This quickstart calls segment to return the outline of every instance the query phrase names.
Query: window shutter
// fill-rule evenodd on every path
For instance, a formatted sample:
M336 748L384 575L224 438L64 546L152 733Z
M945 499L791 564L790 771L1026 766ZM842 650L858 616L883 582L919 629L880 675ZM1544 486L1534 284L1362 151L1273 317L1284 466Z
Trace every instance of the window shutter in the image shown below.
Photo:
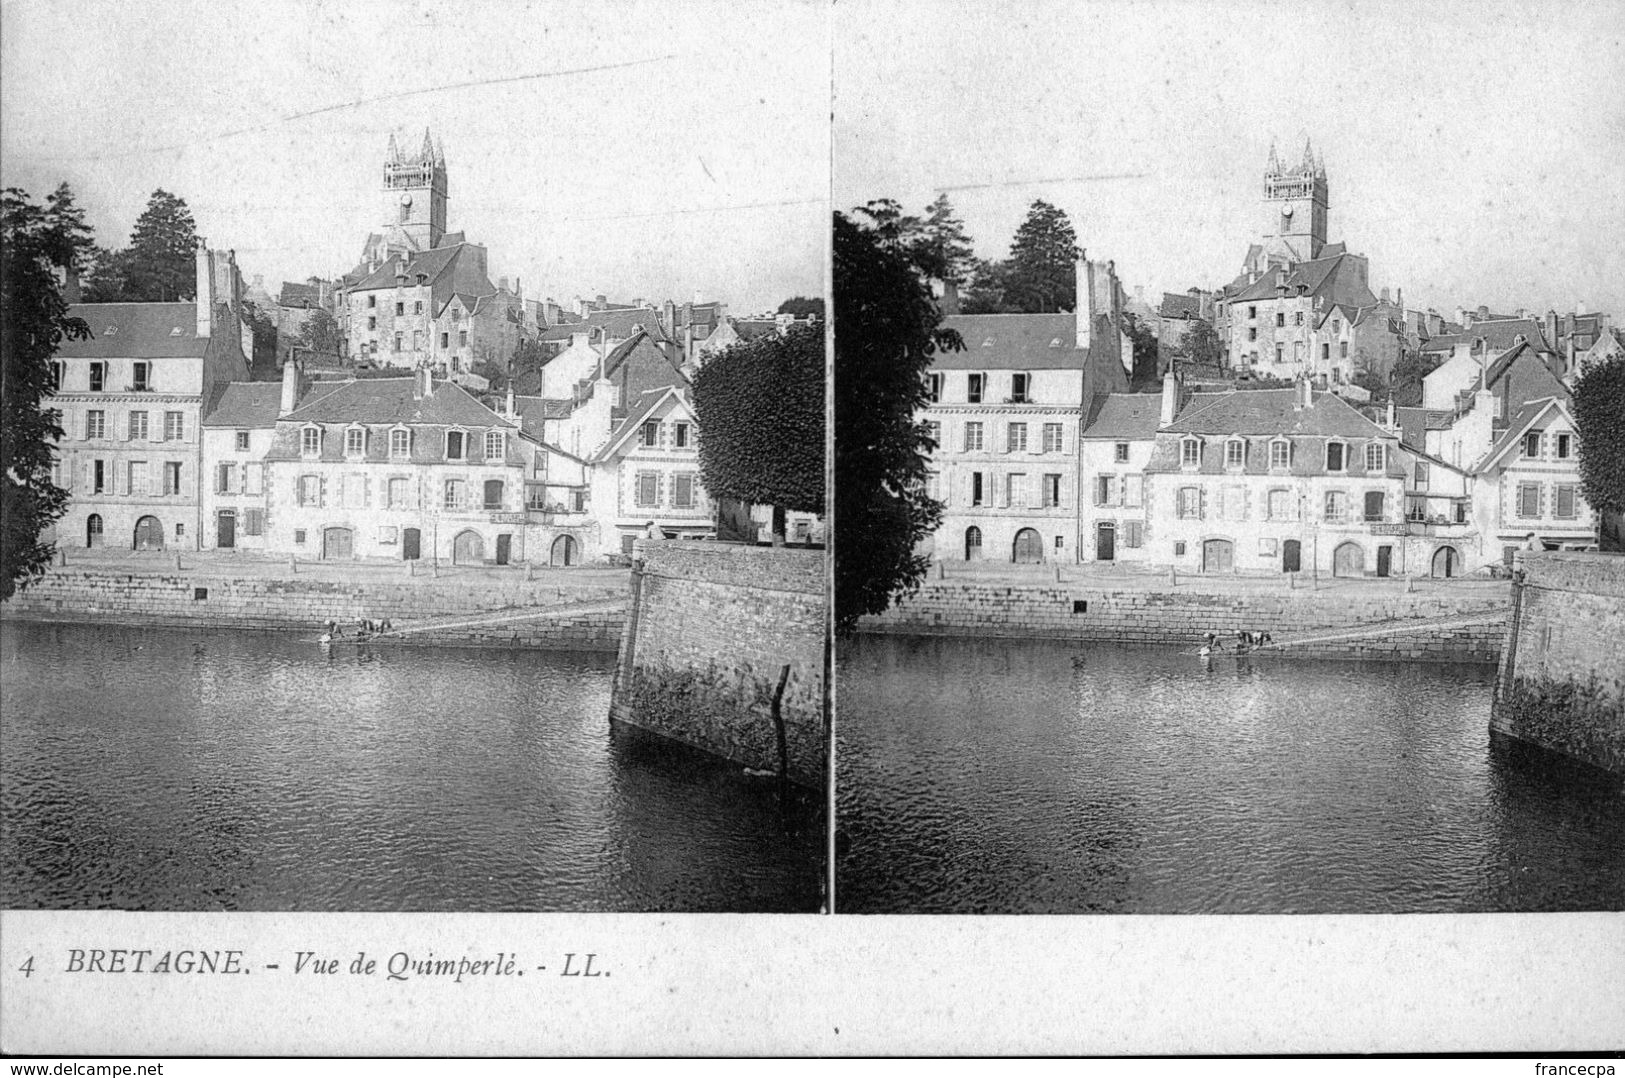
M161 494L161 462L149 461L146 465L146 494L151 495Z
M1207 519L1208 511L1208 492L1206 487L1198 488L1198 519Z
M129 413L125 413L122 420L123 441L133 441L134 427L133 415ZM113 422L117 423L116 418Z
M326 476L318 477L317 490L317 498L316 500L318 508L326 508L328 504L327 486L328 482Z

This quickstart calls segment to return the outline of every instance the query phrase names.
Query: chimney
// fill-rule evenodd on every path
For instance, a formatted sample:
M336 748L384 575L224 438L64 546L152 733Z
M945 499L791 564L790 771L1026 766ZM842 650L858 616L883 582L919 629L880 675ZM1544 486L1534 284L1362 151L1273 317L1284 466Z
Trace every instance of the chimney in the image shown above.
M1075 322L1076 348L1086 350L1090 349L1092 334L1092 292L1093 265L1081 251L1075 265Z
M517 415L516 410L515 391L511 380L507 389L506 400L506 411L505 413L508 418L513 418Z
M196 262L196 336L207 339L211 334L213 307L213 287L214 281L212 269L213 257L203 238L199 237L195 248Z
M696 288L693 292L692 298L692 302L697 305L702 303L701 290Z
M498 284L500 292L508 292L508 279L504 276L499 278Z
M665 332L674 339L677 335L676 314L676 304L669 298L662 303L662 322Z
M291 354L283 365L279 415L285 416L293 411L297 405L300 387L300 377L296 360Z
M1298 382L1297 404L1298 408L1308 408L1313 406L1313 384L1307 377Z
M1389 429L1398 430L1396 405L1391 395L1387 403L1387 420L1386 425Z
M423 366L416 369L414 373L415 384L414 389L414 398L422 400L433 396L433 369L428 366Z
M1553 310L1549 309L1545 316L1545 330L1547 338L1547 345L1554 348L1558 346L1559 334L1558 314Z
M960 313L960 299L956 280L949 279L944 282L944 288L941 303L941 313L946 316L956 315Z
M1174 421L1178 411L1180 391L1180 384L1177 376L1171 368L1164 376L1163 380L1159 421L1159 427L1165 427L1171 425Z

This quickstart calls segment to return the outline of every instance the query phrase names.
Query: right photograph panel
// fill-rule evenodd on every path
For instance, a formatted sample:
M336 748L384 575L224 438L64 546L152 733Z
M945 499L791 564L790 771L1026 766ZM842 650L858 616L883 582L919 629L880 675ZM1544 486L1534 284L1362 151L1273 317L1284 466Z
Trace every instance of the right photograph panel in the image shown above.
M1577 8L1561 21L1507 6L1468 20L1456 6L1285 8L1030 4L1018 20L988 3L872 5L834 37L833 262L837 629L836 910L851 913L1408 913L1625 910L1625 557L1619 557L1625 493L1625 348L1613 314L1625 308L1625 258L1595 237L1625 234L1615 166L1625 148L1615 81L1588 78L1568 60L1619 29L1613 12ZM1518 81L1428 77L1450 51L1519 56L1551 73L1537 94Z

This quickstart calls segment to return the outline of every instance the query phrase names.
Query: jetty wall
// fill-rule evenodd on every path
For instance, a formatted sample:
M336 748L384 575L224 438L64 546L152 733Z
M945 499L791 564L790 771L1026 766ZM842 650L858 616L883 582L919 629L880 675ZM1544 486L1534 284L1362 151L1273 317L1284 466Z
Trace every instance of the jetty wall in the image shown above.
M1599 553L1527 553L1519 556L1512 616L1501 661L1491 725L1499 733L1625 776L1625 556Z
M828 735L824 714L827 607L823 552L714 543L639 541L635 546L630 605L620 649L610 714L616 719L666 735L759 770L778 771L782 759L771 705L783 668L789 667L780 707L785 739L783 763L790 778L804 786L824 788Z

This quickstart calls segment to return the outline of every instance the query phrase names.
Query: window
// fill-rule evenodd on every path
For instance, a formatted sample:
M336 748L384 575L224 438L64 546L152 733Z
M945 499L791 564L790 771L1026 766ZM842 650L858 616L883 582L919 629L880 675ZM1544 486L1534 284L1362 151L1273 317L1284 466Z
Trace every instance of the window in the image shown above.
M1276 327L1284 327L1285 323L1285 312L1276 312Z
M1577 516L1576 487L1572 484L1558 484L1555 489L1555 516L1562 519L1573 519Z
M377 302L377 297L374 295L367 295L367 306L370 310L376 308Z
M91 362L90 367L90 391L95 392L102 392L105 388L107 364L102 362Z
M1129 443L1119 442L1114 444L1114 461L1120 463L1124 463L1128 462L1130 448Z
M1568 459L1571 455L1572 442L1571 435L1564 433L1558 433L1555 438L1555 454L1558 459Z
M443 350L449 348L449 332L442 332L440 335L440 346Z
M1348 342L1344 341L1339 343L1340 354L1340 358L1348 358L1348 349L1349 347Z
M1275 353L1274 360L1277 364L1284 362L1284 345L1278 342L1275 346Z
M928 373L925 377L926 398L928 402L934 404L940 402L942 383L942 375L938 373Z
M91 462L91 484L92 492L98 494L106 492L106 466L103 460L98 459Z
M246 431L237 431L235 434L235 447L238 452L246 452L250 450L250 432Z
M483 487L483 508L487 510L502 510L504 502L504 485L503 480L485 480Z
M148 391L151 387L150 377L151 369L151 363L137 361L133 365L132 389L136 391Z
M1268 521L1286 521L1292 519L1294 502L1289 490L1276 488L1268 491L1266 510Z
M395 307L395 312L396 316L400 316L404 315L404 302L396 302Z
M654 473L645 472L637 474L635 481L635 505L640 508L656 507L658 503L659 485L658 481L659 477Z
M444 509L453 510L462 509L466 504L466 485L464 481L459 479L450 479L445 481L444 488L443 505Z
M926 496L934 501L942 501L940 477L937 472L926 472L924 486Z
M1115 504L1116 494L1116 477L1111 475L1097 475L1094 485L1094 505L1098 507L1109 506Z
M393 351L398 352L403 351L403 343L404 333L400 331L394 332Z
M1250 305L1247 309L1248 313L1247 316L1250 321L1257 318L1257 309L1256 305Z
M1301 363L1304 358L1304 342L1300 340L1293 343L1293 357L1295 362Z
M1425 491L1429 489L1429 463L1424 461L1416 461L1414 475L1414 488L1420 491Z
M1179 489L1177 499L1177 506L1178 516L1183 519L1200 519L1202 515L1202 490L1197 487L1184 487Z
M1009 423L1007 430L1007 452L1024 452L1027 447L1027 423Z
M1124 504L1131 508L1140 508L1143 504L1143 477L1138 475L1130 475L1123 478L1124 496Z
M184 441L184 413L177 411L167 411L165 415L165 422L164 441Z
M164 478L163 495L179 495L181 491L181 475L182 463L177 461L165 462L164 469Z
M1301 327L1304 323L1304 315L1302 311L1297 311L1294 316L1294 324Z
M461 431L447 431L445 443L445 458L449 460L463 460L466 456L466 434Z
M1122 544L1125 548L1140 549L1143 545L1143 522L1131 520L1123 523L1119 533Z
M1519 483L1517 493L1517 515L1521 518L1536 518L1540 516L1540 485L1535 483Z
M133 441L148 441L149 434L148 413L144 411L132 411L129 416L129 439Z
M659 437L660 425L658 421L650 420L642 424L639 444L644 447L655 447L659 445Z
M322 481L319 476L311 475L300 476L297 482L297 504L302 507L321 507Z
M687 448L689 444L690 423L682 422L676 422L673 426L673 447L678 448Z
M304 545L307 540L307 533L305 529L296 529L294 532L294 541L296 545Z
M1372 442L1365 447L1365 468L1368 473L1382 473L1386 471L1386 448L1382 443Z
M139 496L148 494L148 469L146 461L128 461L127 466L127 494Z
M348 428L345 434L345 452L348 457L359 457L365 453L366 432L364 428Z
M410 481L404 477L391 477L388 481L386 491L387 507L397 509L410 507Z
M410 453L410 431L402 429L395 429L390 431L390 454L392 458L407 458Z
M934 421L927 421L925 425L927 429L927 434L933 444L933 448L940 448L942 443L941 440L941 426L940 422Z
M978 373L968 374L967 389L967 402L972 403L981 403L985 384L985 375Z
M1385 518L1385 494L1381 491L1367 491L1364 496L1364 518L1366 522L1382 522Z
M1025 487L1026 475L1018 473L1007 475L1006 486L1006 497L1005 501L1007 507L1022 507L1027 505Z
M1522 455L1526 458L1538 458L1540 454L1542 436L1540 432L1528 432L1523 439Z
M468 342L468 331L464 330L459 330L459 346L462 347L467 346Z
M1049 453L1053 452L1057 453L1063 451L1063 425L1059 423L1045 423L1042 429L1042 447L1044 452Z
M1055 508L1061 506L1061 474L1052 474L1043 475L1042 486L1042 506L1046 508Z
M1347 496L1345 492L1339 491L1328 491L1325 496L1324 507L1324 522L1341 524L1347 522L1348 516Z
M1231 439L1226 442L1226 453L1225 462L1227 468L1238 469L1244 467L1246 443L1243 439Z
M1012 378L1011 403L1029 403L1030 376L1025 373L1013 373Z
M1199 439L1193 438L1186 438L1181 441L1181 466L1186 467L1196 467L1200 465L1201 457L1201 443Z
M1275 440L1270 443L1270 468L1275 469L1285 469L1289 467L1290 461L1290 443L1285 440Z
M981 472L973 472L970 476L971 485L970 506L977 507L984 505L984 478Z
M673 489L673 508L688 509L694 507L694 476L689 473L681 473L674 476Z
M376 316L369 316L367 320L367 330L377 330L377 320Z
M588 508L588 491L581 489L571 491L571 499L572 511L578 513L585 513Z
M505 432L500 430L491 430L486 433L484 441L485 458L488 460L501 461L506 457L506 447Z
M1247 331L1247 339L1250 341L1257 341L1257 327L1249 327Z
M1334 335L1340 333L1341 329L1341 324L1340 319L1336 319L1334 318L1331 323L1332 331Z
M528 483L526 487L526 507L531 510L538 511L544 511L546 507L546 496L545 485L538 483Z
M308 457L320 455L321 429L316 427L306 427L301 430L301 454Z
M965 426L965 442L964 447L966 451L979 451L983 449L983 424L979 422L967 422Z
M1341 472L1345 470L1346 459L1346 447L1343 443L1333 441L1326 444L1326 472Z
M419 315L423 314L423 304L421 300L417 301L414 301L413 309L413 313Z
M1321 351L1321 360L1330 360L1330 343L1323 343Z
M217 493L236 493L236 466L231 463L222 463L217 466L216 484L215 489Z

